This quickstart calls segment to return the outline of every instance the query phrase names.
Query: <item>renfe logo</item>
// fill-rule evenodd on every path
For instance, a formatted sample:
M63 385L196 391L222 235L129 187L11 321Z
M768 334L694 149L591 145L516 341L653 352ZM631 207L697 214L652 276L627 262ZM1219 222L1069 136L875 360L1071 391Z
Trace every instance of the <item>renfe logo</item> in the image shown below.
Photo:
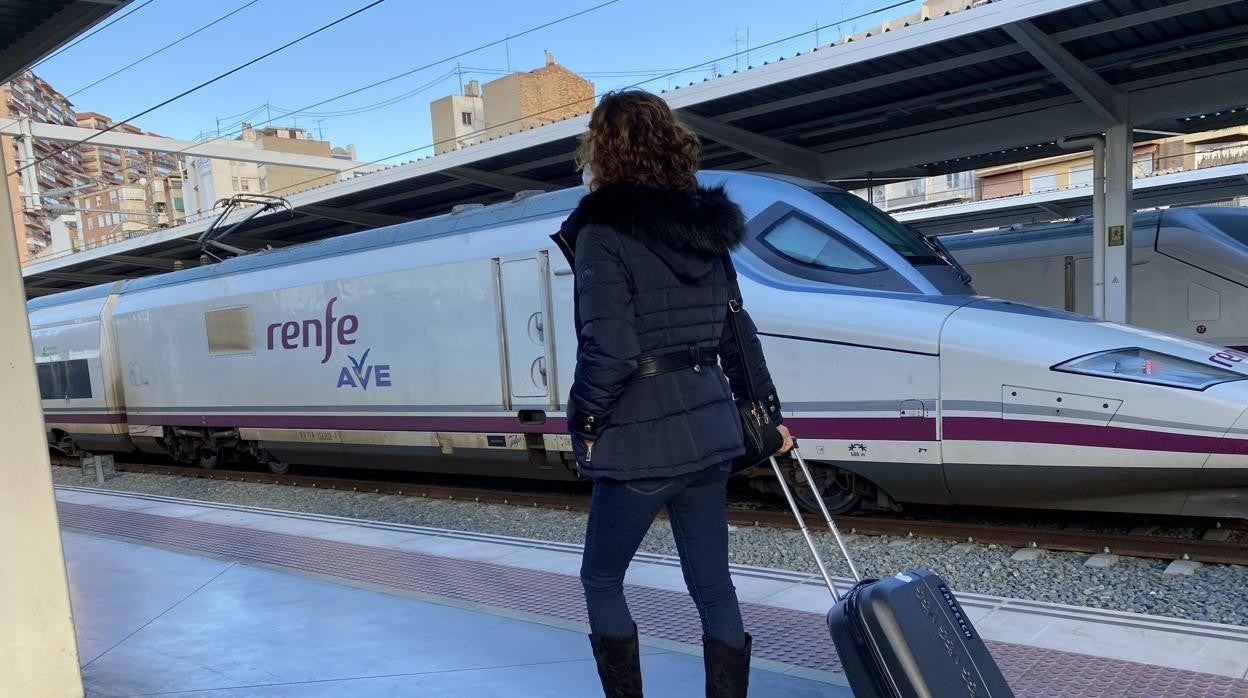
M312 347L324 347L324 354L320 364L326 364L334 354L335 345L348 346L357 344L355 335L361 325L358 317L351 314L335 317L333 309L338 297L331 297L327 303L323 318L273 323L267 327L267 346L269 350L281 349L288 350ZM390 364L369 363L370 349L366 349L359 358L348 355L349 365L341 367L336 388L358 388L366 391L370 385L382 388L392 387Z
M333 307L338 298L334 297L328 301L323 319L312 319L274 323L267 327L267 348L274 351L278 343L278 331L280 327L280 348L290 350L313 346L324 347L324 355L320 363L327 363L332 356L336 336L337 344L347 346L356 344L356 340L353 336L359 328L359 321L357 316L349 314L338 318L333 315Z

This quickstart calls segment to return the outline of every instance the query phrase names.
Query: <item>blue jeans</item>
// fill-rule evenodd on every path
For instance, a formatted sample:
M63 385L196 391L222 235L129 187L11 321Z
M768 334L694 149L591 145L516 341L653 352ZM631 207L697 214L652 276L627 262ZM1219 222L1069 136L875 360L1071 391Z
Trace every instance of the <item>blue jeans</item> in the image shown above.
M704 634L737 649L745 644L742 618L728 566L728 535L726 513L726 484L730 465L726 464L678 477L622 481L596 480L593 488L580 578L585 590L591 633L607 637L631 637L635 627L623 593L624 573L660 509L666 506L680 558L685 582L699 612Z

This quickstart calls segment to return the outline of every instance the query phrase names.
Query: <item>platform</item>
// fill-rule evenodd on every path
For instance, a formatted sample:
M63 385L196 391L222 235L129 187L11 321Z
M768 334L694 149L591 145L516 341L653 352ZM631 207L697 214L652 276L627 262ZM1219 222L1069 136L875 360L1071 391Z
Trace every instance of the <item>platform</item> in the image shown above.
M598 690L586 633L584 606L578 579L579 546L166 498L63 487L57 491L85 680L90 695L293 696L456 695L591 696ZM960 596L1018 696L1248 696L1248 628L964 594ZM751 696L850 696L822 619L828 593L810 575L739 566L733 570L747 628L756 636ZM642 633L647 696L698 696L702 679L697 616L673 558L641 554L630 569L627 594Z

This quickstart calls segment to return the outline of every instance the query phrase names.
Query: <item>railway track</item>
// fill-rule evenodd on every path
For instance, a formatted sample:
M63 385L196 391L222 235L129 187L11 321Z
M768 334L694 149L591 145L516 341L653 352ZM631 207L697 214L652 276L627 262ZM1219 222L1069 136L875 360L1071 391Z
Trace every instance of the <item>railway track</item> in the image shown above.
M1185 559L1210 563L1248 565L1248 543L1216 539L1223 524L1231 528L1248 527L1248 522L1209 525L1202 521L1198 527L1207 529L1204 538L1190 538L1029 527L873 516L836 516L835 521L843 533L872 536L921 537L1016 547L1033 547L1054 551L1090 553L1112 553L1125 556L1160 559ZM297 475L284 475L232 470L207 470L183 466L117 463L118 471L345 491L353 491L471 502L580 511L588 510L589 499L586 495L550 493ZM735 526L761 526L797 528L790 512L729 506L728 521ZM821 517L807 515L806 522L813 532L827 529Z

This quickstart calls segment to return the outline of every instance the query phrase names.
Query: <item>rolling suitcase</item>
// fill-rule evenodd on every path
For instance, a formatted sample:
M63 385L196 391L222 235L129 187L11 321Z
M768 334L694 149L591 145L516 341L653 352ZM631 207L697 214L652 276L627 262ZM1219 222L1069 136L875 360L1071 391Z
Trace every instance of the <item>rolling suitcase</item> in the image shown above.
M925 570L909 570L882 580L862 579L837 528L821 498L815 497L856 582L843 596L838 593L775 457L770 461L788 503L835 603L826 615L829 629L855 698L1013 698L1013 694L978 633L945 582L935 573ZM808 483L813 481L807 465L795 446L792 452Z

